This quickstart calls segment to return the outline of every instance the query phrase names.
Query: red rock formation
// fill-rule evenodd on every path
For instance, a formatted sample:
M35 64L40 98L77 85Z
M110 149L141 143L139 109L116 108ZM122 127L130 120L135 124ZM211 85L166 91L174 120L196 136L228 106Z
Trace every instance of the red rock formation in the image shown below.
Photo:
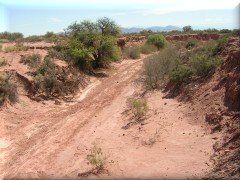
M180 34L178 35L166 36L166 39L170 41L186 41L192 39L207 41L211 39L216 40L220 37L220 34Z

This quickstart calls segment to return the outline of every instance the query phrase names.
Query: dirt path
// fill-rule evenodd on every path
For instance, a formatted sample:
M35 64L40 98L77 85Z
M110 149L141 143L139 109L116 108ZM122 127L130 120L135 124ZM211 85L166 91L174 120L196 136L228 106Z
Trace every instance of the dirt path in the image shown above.
M211 136L207 135L203 127L192 122L191 118L187 116L187 107L179 104L175 99L162 99L163 94L159 92L150 93L147 96L148 103L150 108L147 119L144 124L138 124L133 126L126 130L121 128L128 123L129 119L123 113L126 109L126 101L128 97L138 92L140 88L135 82L139 78L143 61L141 59L136 61L128 60L116 65L112 71L110 77L96 81L83 92L84 95L77 98L75 102L61 105L45 104L34 103L26 100L14 107L7 108L0 112L1 122L1 127L5 128L1 133L1 145L0 149L1 165L0 167L1 177L29 177L33 178L42 177L50 177L58 178L62 177L77 178L78 173L85 172L92 168L87 163L86 157L94 143L101 148L106 159L105 167L109 173L100 175L100 177L111 178L116 177L120 178L139 177L165 177L169 178L180 177L201 177L210 167L209 159L212 152L212 147L213 141Z

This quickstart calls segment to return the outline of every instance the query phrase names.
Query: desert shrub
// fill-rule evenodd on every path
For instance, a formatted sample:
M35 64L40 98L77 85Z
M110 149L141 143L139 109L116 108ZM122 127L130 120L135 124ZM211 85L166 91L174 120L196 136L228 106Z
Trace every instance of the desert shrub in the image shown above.
M149 35L148 38L147 43L154 45L159 49L163 48L163 46L164 48L166 44L166 40L164 36L160 34L152 34L154 35Z
M59 37L53 32L48 32L42 37L44 38L46 42L52 42L56 43L59 39Z
M144 44L145 45L141 46L141 53L144 54L149 54L157 51L157 50L156 46L155 46L151 44L146 44L148 43Z
M199 54L195 56L191 59L191 64L193 68L196 75L202 77L208 76L209 75L215 72L215 70L219 65L221 62L217 58L213 57L211 57L201 54L199 56Z
M7 39L0 39L0 43L8 43L10 41Z
M0 43L0 53L2 50L2 45Z
M34 55L26 56L22 56L20 62L21 63L23 63L29 65L30 67L34 68L38 67L41 62L41 56L38 54L32 54Z
M225 36L223 36L223 37L217 40L217 45L213 48L212 53L214 56L216 55L223 50L225 45L227 42L228 38Z
M220 31L214 28L209 28L204 30L203 31L203 32L210 33L218 33Z
M7 60L3 58L0 58L0 67L3 66L7 65Z
M43 40L43 37L42 36L32 35L33 36L29 36L25 38L24 37L24 41L29 42L38 42Z
M232 31L228 29L222 29L218 32L223 33L231 33Z
M98 147L95 144L90 150L90 154L87 155L87 159L90 164L95 167L98 173L99 173L103 170L105 162L105 158L103 156L102 149Z
M0 39L6 39L11 41L15 41L19 39L22 39L23 38L23 34L18 32L12 32L14 33L6 32L7 31L0 33Z
M145 117L148 110L147 101L144 99L139 99L129 98L127 101L129 109L130 109L134 116L137 122L138 121L142 121L144 117Z
M240 36L240 29L234 29L232 32L233 35L236 36Z
M217 44L217 42L213 40L211 40L209 41L204 43L203 45L196 48L192 50L192 57L196 55L197 54L202 55L200 54L207 56L212 57L216 55L215 51Z
M191 79L193 73L190 67L184 66L185 65L180 65L176 67L171 73L170 77L170 81L176 83L178 85L180 85L184 83L188 83Z
M170 48L165 49L161 52L147 59L144 63L144 67L145 71L144 70L145 78L145 83L148 88L152 89L159 88L160 84L163 83L166 78L172 70L176 67L179 62L179 56L177 52L174 48L168 47Z
M23 45L22 43L17 43L16 45L7 47L5 48L5 52L12 52L27 51L28 49L28 47Z
M48 56L52 58L58 58L56 59L66 60L67 58L66 52L60 47L58 49L58 46L56 46L54 47L49 49L48 52Z
M123 52L123 56L124 58L139 59L140 57L140 55L141 51L139 46L134 46L132 47L128 47L124 48Z
M61 93L60 86L60 85L57 79L57 75L54 62L52 61L54 60L48 57L45 57L42 63L41 63L36 71L34 79L34 83L36 88L41 91L41 90L44 91L47 96L48 96Z
M192 41L191 41L187 42L187 43L185 47L187 49L191 49L196 46L196 42Z
M10 80L10 76L4 73L1 73L0 76L0 106L5 100L9 99L8 100L13 103L17 101L18 97L17 99L17 90L16 85L12 82Z

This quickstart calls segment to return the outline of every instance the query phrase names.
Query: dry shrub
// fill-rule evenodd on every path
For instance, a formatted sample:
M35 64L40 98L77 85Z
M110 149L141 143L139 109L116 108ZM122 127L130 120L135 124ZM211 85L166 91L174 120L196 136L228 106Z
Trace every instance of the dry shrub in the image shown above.
M5 100L9 100L12 103L16 102L18 98L17 95L17 89L15 84L10 80L11 76L5 73L1 73L0 76L0 106Z
M145 99L137 98L139 99L129 98L127 101L128 106L134 116L134 117L138 123L139 122L142 121L146 115L147 111L148 111L148 107L147 102Z
M152 89L159 88L161 84L165 81L166 78L177 65L178 65L179 61L179 57L176 50L174 48L168 47L170 48L165 49L161 52L157 53L159 54L154 55L146 60L144 64L145 74L145 83L147 87L147 88Z
M136 46L132 47L128 47L124 48L123 53L123 57L129 59L139 59L140 57L141 50L139 46Z

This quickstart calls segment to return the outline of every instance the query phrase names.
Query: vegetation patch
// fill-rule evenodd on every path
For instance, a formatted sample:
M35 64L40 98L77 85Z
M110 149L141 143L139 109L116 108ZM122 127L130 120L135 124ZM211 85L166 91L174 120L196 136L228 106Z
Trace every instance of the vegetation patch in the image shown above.
M7 52L12 52L27 51L29 49L26 45L25 47L22 43L17 43L16 45L7 47L5 48L5 52L9 53Z
M132 59L138 59L140 58L141 50L139 46L135 46L131 47L128 47L124 48L123 53L123 57L129 59L129 58Z
M0 67L3 66L7 65L7 60L3 58L0 58Z
M205 77L214 73L216 69L221 63L222 62L218 59L214 57L210 57L202 54L200 55L195 55L191 60L191 64L194 71L196 75L201 77Z
M196 46L196 42L192 41L188 41L190 42L187 42L186 47L185 45L186 49L191 49Z
M23 38L23 34L18 32L15 32L11 33L6 31L1 33L0 34L0 39L5 39L10 41L14 41L19 40Z
M61 49L66 56L66 60L72 60L77 67L82 70L86 72L92 72L96 68L100 68L107 67L110 62L119 60L121 53L120 49L117 45L117 36L120 32L119 26L113 21L107 18L100 18L96 22L86 21L86 20L79 23L74 23L68 27L67 32L68 37L61 45Z
M168 76L171 72L179 63L179 56L177 52L174 48L170 47L165 49L159 53L147 59L144 63L144 67L145 71L144 70L145 78L145 83L148 89L155 89L160 87L162 83L168 80Z
M65 96L69 94L74 94L79 88L80 83L84 80L83 79L79 77L78 71L75 69L67 69L63 71L57 69L53 59L47 56L36 69L34 73L34 86L36 90L39 94L43 94L48 97L54 97Z
M149 35L148 38L147 43L154 45L159 49L164 48L166 45L166 41L165 37L161 34L152 34L154 35Z
M0 73L0 105L1 105L7 100L8 100L12 103L15 103L16 102L18 98L17 93L17 89L15 84L10 80L11 77L12 76L5 73Z
M141 122L146 116L148 109L147 101L145 99L141 98L136 99L132 98L130 98L127 100L127 104L136 121L137 122Z
M157 51L158 50L157 47L151 44L146 43L142 46L141 47L141 53L144 54L150 54Z
M213 49L212 51L214 52L212 52L214 56L216 55L223 50L226 44L228 39L227 36L223 36L223 37L217 40L217 44Z
M98 145L94 145L90 150L90 154L87 155L87 157L88 163L92 165L97 171L99 173L104 169L105 159L104 155L103 157L102 149L98 147L96 146Z
M41 56L38 54L35 54L27 56L22 56L20 62L21 63L29 65L31 68L36 68L40 65L41 61Z
M178 66L174 69L173 70L171 73L170 77L170 81L176 83L174 84L180 85L184 83L188 83L190 81L193 74L193 73L190 67L184 66L185 65L180 65Z

